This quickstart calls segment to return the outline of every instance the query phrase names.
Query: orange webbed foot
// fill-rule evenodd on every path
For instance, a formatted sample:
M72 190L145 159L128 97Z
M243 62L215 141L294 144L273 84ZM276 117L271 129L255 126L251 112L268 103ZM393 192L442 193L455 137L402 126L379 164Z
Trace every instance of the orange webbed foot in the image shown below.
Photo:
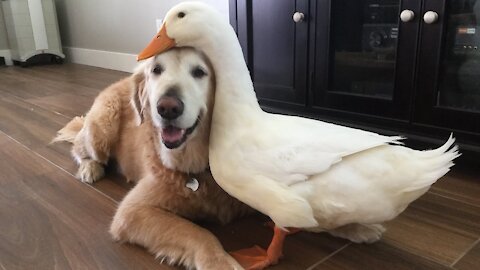
M249 248L240 250L230 253L237 261L243 267L248 270L258 270L263 269L269 266L269 265L277 263L270 260L268 256L267 251L262 248L258 246L256 246Z
M279 227L274 226L274 235L272 241L269 246L267 251L257 246L251 247L253 248L244 249L230 253L245 269L250 270L257 270L264 269L271 265L277 264L279 260L283 255L282 253L284 240L287 235L292 233L279 228Z

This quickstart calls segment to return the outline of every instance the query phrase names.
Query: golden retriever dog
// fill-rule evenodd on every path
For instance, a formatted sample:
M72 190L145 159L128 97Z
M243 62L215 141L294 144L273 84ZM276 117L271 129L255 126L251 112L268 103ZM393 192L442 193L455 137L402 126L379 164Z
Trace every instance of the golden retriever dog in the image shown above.
M115 160L122 174L130 181L137 183L119 205L109 231L115 240L142 245L157 257L171 264L181 264L188 268L205 269L241 269L240 265L226 252L214 235L207 230L195 224L191 220L214 220L225 223L251 212L250 208L231 197L216 184L208 169L208 146L211 116L213 106L215 78L208 60L199 51L189 48L171 50L148 60L140 65L133 75L110 86L101 92L85 117L76 117L61 130L53 141L68 141L73 143L72 154L79 165L78 176L83 182L92 183L104 176L104 168L110 160Z

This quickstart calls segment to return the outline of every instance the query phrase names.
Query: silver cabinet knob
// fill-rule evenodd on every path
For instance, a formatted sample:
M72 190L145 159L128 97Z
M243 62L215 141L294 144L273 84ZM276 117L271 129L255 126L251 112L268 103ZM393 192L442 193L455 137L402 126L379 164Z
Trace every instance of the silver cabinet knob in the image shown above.
M438 13L437 13L433 11L428 11L424 14L423 18L424 22L428 24L432 24L436 22L437 22L439 16Z
M400 18L402 22L408 22L412 21L415 17L415 13L411 10L405 9L407 10L403 10L400 15Z
M296 23L304 21L305 17L305 15L303 13L299 12L295 12L292 17L294 22L296 22Z

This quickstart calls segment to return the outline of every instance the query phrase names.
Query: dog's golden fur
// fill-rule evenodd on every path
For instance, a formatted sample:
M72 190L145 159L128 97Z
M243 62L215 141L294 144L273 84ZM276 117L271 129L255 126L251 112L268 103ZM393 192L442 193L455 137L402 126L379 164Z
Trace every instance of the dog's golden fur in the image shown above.
M224 223L252 211L248 207L226 194L214 181L208 170L208 141L214 92L213 74L209 79L206 97L206 108L195 131L181 149L165 150L159 135L160 129L155 125L149 103L148 97L149 91L158 91L149 88L148 75L151 65L147 63L142 65L133 75L110 86L101 92L85 117L76 117L59 132L56 141L69 141L73 143L72 152L79 165L78 177L86 182L92 182L104 176L103 168L110 159L115 159L122 173L129 180L137 182L136 186L130 191L119 205L110 228L110 232L114 239L144 246L158 258L166 259L168 263L180 263L188 268L207 269L237 269L241 268L223 249L216 237L207 230L191 222L190 220L207 219ZM170 52L178 61L178 65L184 64L184 58L196 57L208 64L207 60L199 53L190 49L176 49ZM193 177L199 181L199 188L195 192L185 185Z

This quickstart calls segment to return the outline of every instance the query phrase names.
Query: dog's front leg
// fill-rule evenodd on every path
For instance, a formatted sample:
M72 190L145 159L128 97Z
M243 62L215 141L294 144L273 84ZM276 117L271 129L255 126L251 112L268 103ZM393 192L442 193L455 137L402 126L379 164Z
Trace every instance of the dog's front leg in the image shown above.
M156 192L160 185L152 176L143 179L131 190L120 204L115 215L109 231L115 240L124 241L141 245L145 247L157 257L171 264L180 263L188 268L205 269L243 269L225 250L216 237L209 231L181 217L162 209L162 203L159 197L160 192Z

